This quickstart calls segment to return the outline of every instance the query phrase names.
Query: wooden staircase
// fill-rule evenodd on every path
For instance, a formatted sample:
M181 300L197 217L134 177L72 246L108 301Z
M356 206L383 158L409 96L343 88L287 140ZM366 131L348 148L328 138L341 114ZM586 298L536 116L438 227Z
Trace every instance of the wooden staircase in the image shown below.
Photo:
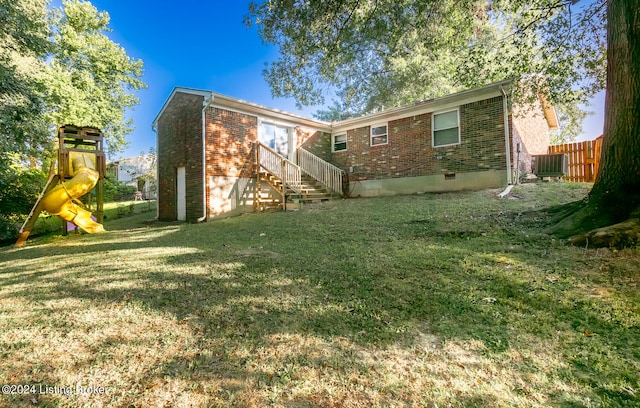
M254 205L258 211L263 211L279 209L284 209L284 204L282 190L282 180L267 171L260 171L257 176L258 179L257 190L255 194Z
M301 209L304 204L320 202L342 197L341 184L342 170L314 156L313 161L313 167L305 172L305 169L291 162L263 144L258 143L257 156L258 170L257 174L258 188L256 194L255 206L258 211L273 209ZM308 173L319 174L318 170L319 166L325 166L325 171L320 173L331 175L332 183L341 187L332 189ZM309 157L310 153L305 151L303 157ZM301 160L305 163L309 160Z
M259 175L259 180L263 184L258 194L259 200L259 210L263 211L275 209L284 209L286 210L301 209L304 204L316 203L330 200L340 198L340 194L330 191L319 182L310 176L306 175L302 175L301 179L300 192L289 188L284 189L284 202L282 198L283 194L283 185L282 180L272 174L262 171ZM265 184L271 188L266 188Z
M340 198L342 196L338 193L329 191L327 188L318 181L309 175L303 174L301 180L301 192L297 192L288 189L286 196L289 201L294 202L309 203L325 201L332 199Z

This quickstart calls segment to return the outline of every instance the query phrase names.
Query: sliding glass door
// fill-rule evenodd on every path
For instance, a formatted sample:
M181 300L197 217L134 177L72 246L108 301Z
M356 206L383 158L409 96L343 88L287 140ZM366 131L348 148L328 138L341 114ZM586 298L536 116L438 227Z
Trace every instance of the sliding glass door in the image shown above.
M259 141L286 158L289 156L289 128L280 126L273 124L264 122L260 124Z

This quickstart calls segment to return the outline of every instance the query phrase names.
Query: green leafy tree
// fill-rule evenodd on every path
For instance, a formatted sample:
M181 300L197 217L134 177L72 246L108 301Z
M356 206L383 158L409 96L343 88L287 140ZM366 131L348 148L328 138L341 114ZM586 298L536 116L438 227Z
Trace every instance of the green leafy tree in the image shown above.
M582 132L583 128L582 123L587 117L592 115L595 113L583 109L573 104L572 106L562 106L557 109L558 120L562 126L555 130L551 131L550 145L555 145L574 141Z
M146 86L141 80L142 62L129 57L123 48L108 38L109 15L105 12L100 12L89 2L77 0L64 0L60 9L47 10L48 0L0 0L0 103L0 152L16 152L26 156L47 157L53 148L52 140L58 126L71 123L81 126L95 126L103 129L110 153L116 153L125 146L125 136L133 131L132 120L126 117L126 111L139 102L133 93Z
M23 214L28 214L39 195L46 182L46 177L40 170L26 166L21 162L19 154L0 153L0 240L15 237L20 225L24 220Z
M268 65L264 73L275 97L294 97L300 106L324 103L326 95L336 94L337 99L329 110L318 112L318 118L329 119L364 114L510 78L516 79L524 87L514 96L522 100L544 92L559 106L566 106L566 113L571 114L604 86L605 49L603 0L583 5L564 0L510 1L490 0L388 0L368 1L362 0L293 2L286 0L252 1L246 21L248 25L256 25L264 42L278 46L281 51L279 59Z
M598 246L640 246L640 114L640 4L640 0L610 0L607 4L607 38L608 42L607 85L605 101L605 114L604 135L600 168L596 181L587 199L582 202L574 203L559 209L558 222L550 231L561 237L570 237L575 244Z
M50 48L47 15L46 0L0 0L0 152L17 152L34 155L46 145L50 136L44 115L46 110L44 82L47 75L47 67L44 61Z
M132 121L126 118L126 110L139 102L132 93L146 85L141 80L143 62L129 58L124 49L107 38L109 19L108 13L98 11L88 2L76 0L64 0L60 9L48 10L48 0L0 0L0 207L1 229L8 234L14 233L14 226L30 209L43 186L43 175L35 169L25 170L29 163L33 166L36 157L44 163L51 162L53 156L54 138L58 126L71 123L81 126L96 126L103 130L111 154L124 148L126 135L132 131Z
M142 61L130 58L122 47L111 41L105 33L109 31L109 15L105 12L99 12L91 3L78 0L64 0L62 9L54 12L54 22L53 49L48 81L48 92L49 122L59 126L70 123L78 125L95 126L103 130L110 153L114 153L121 150L126 144L125 136L133 131L132 119L126 119L126 110L137 104L139 100L130 92L146 87L140 79L142 75Z

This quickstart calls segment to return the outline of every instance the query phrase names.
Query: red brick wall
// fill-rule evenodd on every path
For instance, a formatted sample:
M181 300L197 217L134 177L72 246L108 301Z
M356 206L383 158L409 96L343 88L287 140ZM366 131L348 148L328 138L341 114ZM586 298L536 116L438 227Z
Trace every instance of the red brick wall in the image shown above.
M177 92L170 101L157 121L158 155L158 219L163 220L173 220L177 219L176 186L176 172L178 167L185 167L186 179L186 217L188 222L194 222L203 215L202 206L203 192L202 181L202 119L201 114L203 100L202 96Z
M233 178L238 177L249 178L253 176L255 168L255 153L253 147L257 139L257 126L258 122L257 117L215 107L210 107L205 110L206 130L205 136L206 166L206 178L222 176ZM208 217L216 216L220 210L215 208L215 204L211 202L212 189L220 189L220 185L207 185L206 202Z
M294 126L297 144L348 172L353 167L349 177L350 181L470 172L488 170L504 170L506 166L503 105L502 96L460 106L460 122L461 144L432 148L431 113L412 116L388 122L388 144L370 147L369 126L347 130L347 150L331 153L331 138L329 134L300 126ZM203 96L183 93L176 93L158 121L159 219L176 220L176 167L185 166L187 182L187 220L193 222L202 217L204 205L211 213L211 186L206 186L206 203L203 203L202 152L204 147L206 162L205 181L213 177L250 177L254 171L254 146L258 133L258 117L215 107L205 109L205 147L202 146L202 110Z
M299 131L298 136L299 146L328 162L332 162L333 158L333 155L331 151L331 134L318 131L313 132L307 131L308 132Z
M516 143L521 143L520 165L521 175L532 171L531 167L532 155L547 154L550 141L550 134L548 124L542 110L542 106L537 99L534 103L527 105L519 106L515 106L513 110L513 118L514 126L513 130L514 142L514 153L516 150Z
M220 176L239 177L242 169L250 168L254 160L251 154L253 145L257 139L257 126L258 122L256 117L241 113L226 110L210 106L205 112L206 126L206 170L207 176Z
M249 163L255 162L253 148L258 136L258 117L219 108L210 107L206 111L206 148L207 176L225 176L234 177L239 176L242 168L244 177ZM324 158L330 158L330 145L323 133L300 126L293 126L296 138L296 147L304 146L308 150L320 153L318 155ZM329 156L324 151L327 146L329 150Z
M503 105L502 96L460 106L460 121L461 143L457 145L432 148L431 113L422 114L388 122L388 145L370 146L370 130L368 126L347 131L347 150L333 153L330 161L348 172L351 166L354 172L349 175L350 181L384 178L405 177L490 170L506 170Z
M205 110L206 131L205 135L206 167L206 180L215 180L213 185L207 185L206 203L209 217L217 216L220 212L219 208L214 208L227 198L223 189L231 187L226 183L234 183L234 177L241 177L246 178L255 176L255 152L254 147L258 137L258 117L248 114L225 109L221 107L210 107ZM291 127L295 133L296 147L316 142L323 143L321 133L313 129L291 124ZM213 195L216 197L217 203L211 203ZM263 192L269 190L265 185L262 185ZM269 117L265 117L265 121L269 121ZM230 179L219 179L225 177Z

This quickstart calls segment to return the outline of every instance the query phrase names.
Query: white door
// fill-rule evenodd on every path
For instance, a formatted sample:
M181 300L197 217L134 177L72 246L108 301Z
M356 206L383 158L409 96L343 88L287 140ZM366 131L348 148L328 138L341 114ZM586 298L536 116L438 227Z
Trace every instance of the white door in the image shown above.
M177 220L182 221L186 221L186 176L185 167L177 167L177 187L176 191L177 209Z

